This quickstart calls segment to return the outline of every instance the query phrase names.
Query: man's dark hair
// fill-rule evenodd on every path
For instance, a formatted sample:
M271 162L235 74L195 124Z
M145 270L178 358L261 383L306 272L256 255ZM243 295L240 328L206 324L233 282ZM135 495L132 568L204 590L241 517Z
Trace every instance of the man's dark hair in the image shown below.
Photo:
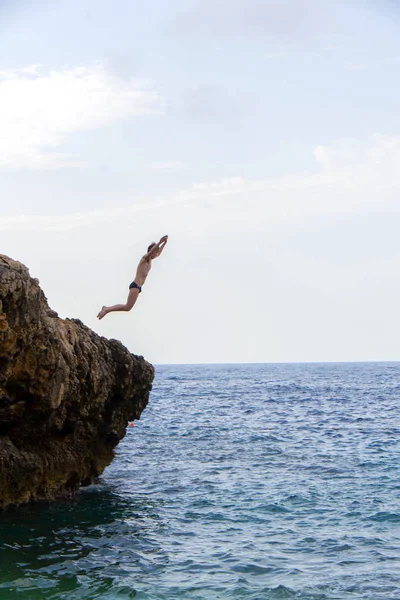
M148 246L148 248L147 252L150 252L152 248L157 244L153 242Z

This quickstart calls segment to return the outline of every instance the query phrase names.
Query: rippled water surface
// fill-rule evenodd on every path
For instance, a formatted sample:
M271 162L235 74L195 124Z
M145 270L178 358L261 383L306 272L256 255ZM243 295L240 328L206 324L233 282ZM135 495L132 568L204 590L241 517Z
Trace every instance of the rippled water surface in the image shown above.
M0 600L72 599L241 599L262 600L291 598L304 600L345 599L400 599L400 528L399 431L400 363L374 364L182 366L159 366L149 407L120 444L115 462L107 469L100 484L84 490L75 501L8 511L0 516Z

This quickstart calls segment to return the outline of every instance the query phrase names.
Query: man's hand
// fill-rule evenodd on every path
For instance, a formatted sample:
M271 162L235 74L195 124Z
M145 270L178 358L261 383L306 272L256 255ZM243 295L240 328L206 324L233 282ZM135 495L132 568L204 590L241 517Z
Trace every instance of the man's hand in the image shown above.
M168 235L164 235L160 240L159 244L160 243L166 243L168 240Z

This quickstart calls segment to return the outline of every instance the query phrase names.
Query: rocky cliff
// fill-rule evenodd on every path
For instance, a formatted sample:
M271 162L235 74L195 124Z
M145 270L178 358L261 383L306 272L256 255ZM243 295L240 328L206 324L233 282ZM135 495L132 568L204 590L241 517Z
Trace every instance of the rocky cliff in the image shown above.
M62 319L50 308L37 280L31 278L25 266L0 254L0 508L40 499L52 499L73 494L79 486L91 483L113 459L114 448L125 435L128 420L138 419L147 404L154 374L154 368L141 357L133 355L119 342L100 337L78 320Z

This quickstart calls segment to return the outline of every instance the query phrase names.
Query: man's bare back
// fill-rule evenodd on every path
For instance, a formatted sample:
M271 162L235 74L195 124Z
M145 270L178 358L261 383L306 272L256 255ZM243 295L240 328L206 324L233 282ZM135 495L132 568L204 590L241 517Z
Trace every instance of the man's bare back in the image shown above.
M129 287L129 293L127 301L125 304L119 304L109 307L103 306L97 317L101 320L104 316L110 312L121 311L130 311L133 307L140 293L150 271L152 266L152 260L160 256L168 240L168 236L164 235L157 244L153 243L149 246L146 254L141 259L138 265L135 278Z

